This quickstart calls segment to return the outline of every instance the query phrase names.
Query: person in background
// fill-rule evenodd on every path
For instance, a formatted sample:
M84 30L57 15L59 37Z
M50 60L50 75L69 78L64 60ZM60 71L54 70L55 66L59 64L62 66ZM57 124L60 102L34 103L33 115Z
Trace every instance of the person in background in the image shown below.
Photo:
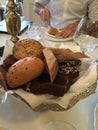
M60 28L61 30L61 35L63 38L67 38L68 37L73 36L78 24L81 19L82 18L87 15L90 20L94 21L98 20L98 0L35 0L34 5L34 10L41 18L45 23L46 21L48 25L52 27ZM46 6L49 2L50 6L50 9L46 8Z

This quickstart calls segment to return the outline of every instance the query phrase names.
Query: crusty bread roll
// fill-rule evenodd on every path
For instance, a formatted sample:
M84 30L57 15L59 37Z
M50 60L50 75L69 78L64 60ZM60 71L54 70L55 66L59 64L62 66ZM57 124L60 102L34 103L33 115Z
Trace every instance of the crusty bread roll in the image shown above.
M48 32L50 34L56 36L58 33L58 29L54 28L50 28Z
M19 40L14 46L13 49L13 53L14 57L18 60L23 58L31 56L34 57L40 57L41 58L42 57L42 53L43 47L40 42L37 41L33 39L21 39L23 40Z
M19 60L12 65L9 69L7 73L6 79L9 86L10 87L14 88L17 87L18 87L28 82L42 74L43 70L44 72L45 65L44 67L44 62L40 59L36 57L28 57L24 58L20 60Z

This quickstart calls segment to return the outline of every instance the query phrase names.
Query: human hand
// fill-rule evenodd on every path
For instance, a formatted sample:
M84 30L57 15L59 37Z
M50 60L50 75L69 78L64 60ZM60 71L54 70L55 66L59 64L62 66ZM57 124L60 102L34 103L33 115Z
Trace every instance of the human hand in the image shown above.
M42 9L41 9L39 13L40 16L43 21L47 22L48 25L50 25L50 11L46 8Z
M60 33L61 37L65 38L72 37L74 34L76 30L77 26L79 22L76 22L69 24L65 27L59 30L62 32Z

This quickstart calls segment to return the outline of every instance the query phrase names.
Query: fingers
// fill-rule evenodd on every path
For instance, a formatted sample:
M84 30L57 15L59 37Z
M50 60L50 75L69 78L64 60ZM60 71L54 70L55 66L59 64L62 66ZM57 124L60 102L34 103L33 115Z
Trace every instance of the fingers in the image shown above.
M74 35L75 31L73 30L67 30L61 33L61 37L64 38L72 37Z
M39 14L42 20L46 22L47 22L48 25L50 25L50 11L49 10L45 8L46 9L42 9Z
M61 37L65 38L72 37L74 34L76 30L78 23L79 22L74 22L76 23L72 23L66 26L65 28L61 29L61 34L60 32Z

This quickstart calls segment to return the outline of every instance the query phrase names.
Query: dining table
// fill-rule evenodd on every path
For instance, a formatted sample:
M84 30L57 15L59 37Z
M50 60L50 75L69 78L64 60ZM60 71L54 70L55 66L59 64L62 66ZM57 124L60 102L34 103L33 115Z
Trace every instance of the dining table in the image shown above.
M44 127L47 122L52 121L58 120L65 121L70 123L77 128L75 129L78 130L98 130L98 118L96 118L96 115L98 103L98 83L96 89L95 93L93 93L85 98L84 98L79 101L71 108L67 110L63 111L52 111L50 110L41 112L39 111L35 111L29 107L26 103L14 97L9 93L8 92L8 97L6 101L0 108L0 124L4 125L7 128L9 128L9 130L35 130L33 129L40 130L44 130ZM76 44L72 38L64 41L53 41L48 39L44 37L45 38L40 39L42 43L45 47L55 47L59 48L63 46L68 47L72 47L75 49ZM0 48L6 45L6 43L9 39L10 42L11 35L10 34L0 33ZM28 30L25 30L22 34L18 36L21 39L29 38L27 36ZM46 34L43 31L44 35ZM44 30L43 27L42 30ZM0 61L1 63L3 62L1 61ZM2 60L2 57L1 58Z

